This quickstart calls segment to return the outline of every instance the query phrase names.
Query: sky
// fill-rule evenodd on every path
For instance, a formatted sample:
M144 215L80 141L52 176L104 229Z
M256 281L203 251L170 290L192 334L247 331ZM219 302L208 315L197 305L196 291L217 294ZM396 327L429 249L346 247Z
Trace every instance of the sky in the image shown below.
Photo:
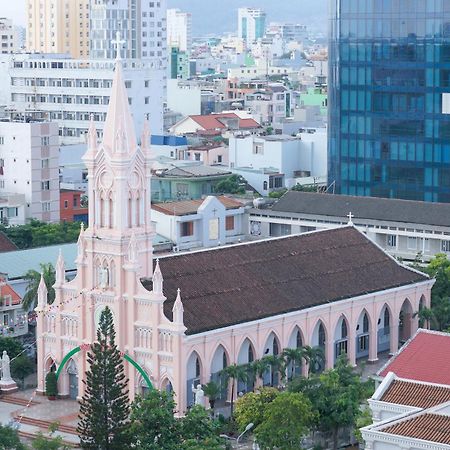
M247 6L263 8L267 13L269 21L282 21L307 24L321 30L326 31L327 0L207 0L167 0L169 7L175 7L193 13L193 32L194 36L211 33L233 32L237 27L237 8ZM9 17L17 24L25 26L25 0L0 0L0 17Z

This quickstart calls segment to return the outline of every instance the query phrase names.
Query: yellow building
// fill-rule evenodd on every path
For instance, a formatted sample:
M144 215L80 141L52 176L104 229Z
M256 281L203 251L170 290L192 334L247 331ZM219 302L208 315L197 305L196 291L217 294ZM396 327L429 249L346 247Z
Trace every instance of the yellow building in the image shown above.
M26 0L27 31L26 46L28 51L32 51L48 53L70 53L73 58L87 58L89 54L89 0Z

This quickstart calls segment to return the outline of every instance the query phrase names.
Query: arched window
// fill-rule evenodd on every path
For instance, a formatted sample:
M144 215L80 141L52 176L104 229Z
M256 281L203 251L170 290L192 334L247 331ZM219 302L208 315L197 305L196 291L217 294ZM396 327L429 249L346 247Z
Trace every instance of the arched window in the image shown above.
M347 337L348 333L346 320L344 319L343 318L341 325L341 338L343 339Z
M301 348L302 346L302 339L301 335L300 330L297 330L296 337L296 348Z
M268 189L268 185L267 181L264 181L263 184L263 190L267 190Z
M227 367L227 356L225 352L224 351L222 356L223 366L224 368Z
M253 350L251 345L249 345L248 350L248 362L252 362L254 361L254 357Z
M326 338L325 331L324 327L322 323L320 323L318 333L318 346L320 347L324 347L325 345Z
M279 349L278 342L276 338L274 338L273 341L273 355L278 355L279 353Z
M369 322L367 314L365 312L363 319L363 333L368 333L369 331Z
M384 313L384 326L385 328L390 326L390 316L388 308L386 306Z
M200 377L200 362L198 358L199 357L196 357L195 364L195 377Z

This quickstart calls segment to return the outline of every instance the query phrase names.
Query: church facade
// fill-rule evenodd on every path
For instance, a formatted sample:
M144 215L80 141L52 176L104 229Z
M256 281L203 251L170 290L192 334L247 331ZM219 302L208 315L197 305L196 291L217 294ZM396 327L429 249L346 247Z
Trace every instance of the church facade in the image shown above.
M55 302L47 305L47 290L42 279L39 287L37 313L38 371L38 391L45 392L45 375L51 370L57 370L59 395L75 398L82 396L84 374L88 368L86 354L95 338L100 313L107 305L113 312L118 345L124 356L131 398L151 387L174 390L180 415L193 403L192 386L214 380L219 381L219 372L229 364L244 364L271 354L280 354L283 348L308 345L324 349L326 367L333 367L337 357L345 352L353 365L361 357L375 362L379 352L397 350L400 343L409 338L419 326L414 313L422 306L429 306L433 281L421 273L403 266L385 253L352 226L165 257L153 262L150 183L151 173L151 154L148 123L144 127L139 146L136 138L119 60L116 67L103 140L99 145L94 123L90 127L85 161L88 171L89 193L89 222L85 231L82 227L78 241L77 276L66 283L63 258L59 257L56 265ZM268 371L261 380L265 384L278 384L277 375ZM238 387L240 392L252 388L241 383ZM224 385L223 400L229 395Z

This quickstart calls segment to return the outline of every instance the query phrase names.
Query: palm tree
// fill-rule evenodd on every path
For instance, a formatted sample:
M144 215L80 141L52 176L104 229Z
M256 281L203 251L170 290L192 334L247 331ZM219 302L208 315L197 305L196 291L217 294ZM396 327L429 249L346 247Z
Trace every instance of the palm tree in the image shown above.
M283 374L283 371L284 361L282 357L277 355L269 355L262 358L267 360L269 367L271 370L271 384L273 387L274 381L274 374L278 373L283 377L282 372Z
M24 277L29 283L22 301L22 306L25 311L35 308L37 303L37 293L41 277L41 273L34 270L29 270ZM39 265L48 291L47 298L47 303L52 304L55 298L55 293L53 286L55 282L55 269L51 263L43 263Z
M281 355L284 361L284 364L287 370L291 364L290 376L288 373L288 380L292 380L295 375L295 370L296 366L301 366L303 359L306 359L304 347L300 347L296 348L285 348Z
M220 387L218 384L213 381L209 381L207 384L203 385L203 390L205 395L208 397L211 409L214 410L214 408L215 402L220 395Z
M438 331L443 331L447 329L450 325L450 297L435 297L432 301L431 308L423 307L418 310L415 314L414 312L414 317L418 316L420 322L424 322L427 328L431 328Z
M309 374L314 373L318 371L322 367L324 367L325 361L325 357L324 350L320 347L303 346L304 355L304 359L309 363Z
M261 358L263 359L253 361L250 365L251 365L251 369L255 379L259 379L261 380L261 384L263 384L263 379L264 375L270 367L270 364L266 357Z
M233 364L226 367L220 371L221 377L222 375L226 381L231 380L231 394L230 413L231 419L233 416L234 402L234 398L235 382L238 381L246 382L248 378L248 369L246 365L241 365Z

